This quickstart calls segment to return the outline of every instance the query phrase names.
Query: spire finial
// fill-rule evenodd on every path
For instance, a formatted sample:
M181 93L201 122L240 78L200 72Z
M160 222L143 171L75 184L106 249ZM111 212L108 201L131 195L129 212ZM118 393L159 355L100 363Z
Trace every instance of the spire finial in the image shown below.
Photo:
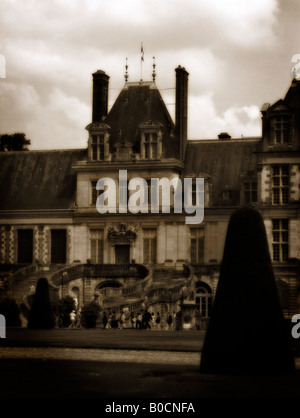
M153 58L153 66L152 64L153 70L152 74L153 82L155 82L156 74L155 67L156 69L155 59L155 55Z
M144 51L143 44L141 41L141 81L140 79L141 83L143 81L142 72L142 64L144 60Z
M126 84L127 82L129 77L128 72L128 59L126 58L125 73L125 77L124 75L125 79Z

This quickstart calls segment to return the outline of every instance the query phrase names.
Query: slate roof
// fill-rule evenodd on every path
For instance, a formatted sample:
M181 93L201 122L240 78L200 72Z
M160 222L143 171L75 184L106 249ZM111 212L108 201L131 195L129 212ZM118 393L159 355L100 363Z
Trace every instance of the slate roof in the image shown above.
M247 175L256 170L257 157L255 153L261 138L245 138L243 139L213 140L190 140L187 144L185 159L185 175L194 174L199 177L199 173L208 174L211 185L210 195L212 204L217 206L220 205L240 205L241 174ZM222 191L226 188L230 189L231 200L226 202L222 198Z
M140 133L138 129L139 125L144 122L151 121L160 122L163 126L163 148L165 157L175 157L175 145L174 138L171 137L172 130L174 129L174 123L167 109L159 91L153 82L143 82L141 83L127 83L120 93L111 109L103 122L110 126L110 143L111 147L115 146L122 139L133 144L135 152L140 152Z
M76 184L76 175L71 170L72 165L77 161L82 159L86 159L87 150L81 150L35 151L0 152L0 210L53 209L68 209L72 207L75 200Z
M294 110L295 110L300 113L300 79L293 79L290 87L284 99L284 102Z

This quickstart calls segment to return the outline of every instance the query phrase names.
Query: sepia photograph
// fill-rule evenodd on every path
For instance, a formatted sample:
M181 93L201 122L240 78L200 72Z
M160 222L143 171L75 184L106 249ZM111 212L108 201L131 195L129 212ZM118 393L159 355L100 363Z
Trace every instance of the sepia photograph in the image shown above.
M96 400L97 413L148 416L164 414L201 414L206 404L211 412L217 404L231 402L249 406L255 401L292 403L300 399L300 3L296 0L109 0L62 0L42 1L2 0L0 7L0 400L14 409L20 406L13 400L68 400L79 403Z

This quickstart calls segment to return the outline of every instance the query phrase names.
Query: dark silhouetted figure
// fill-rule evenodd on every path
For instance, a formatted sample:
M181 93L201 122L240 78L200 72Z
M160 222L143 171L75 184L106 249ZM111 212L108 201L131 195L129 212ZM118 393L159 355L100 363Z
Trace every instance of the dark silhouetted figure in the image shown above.
M263 220L259 212L250 208L241 208L233 213L229 222L219 280L211 316L202 350L200 371L204 373L216 374L265 375L288 374L294 371L294 360L289 340L288 332L283 315L276 286Z
M53 328L55 324L55 316L50 301L49 290L49 286L48 282L46 278L42 278L38 280L35 294L34 294L32 306L31 310L29 314L28 324L28 328L39 329L46 329Z

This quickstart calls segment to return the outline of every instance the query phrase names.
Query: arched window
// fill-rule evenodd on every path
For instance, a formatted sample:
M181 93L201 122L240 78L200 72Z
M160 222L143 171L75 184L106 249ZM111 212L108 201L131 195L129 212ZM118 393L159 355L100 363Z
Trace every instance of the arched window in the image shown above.
M212 303L213 301L212 296L212 292L210 286L203 282L198 282L196 285L196 293L195 297L196 305L196 309L201 316L201 317L206 318L210 317L212 308Z

